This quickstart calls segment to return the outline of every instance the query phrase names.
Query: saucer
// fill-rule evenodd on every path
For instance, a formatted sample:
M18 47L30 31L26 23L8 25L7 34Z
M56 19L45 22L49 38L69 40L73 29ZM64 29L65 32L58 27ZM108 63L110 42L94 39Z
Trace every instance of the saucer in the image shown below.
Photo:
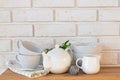
M18 70L29 71L36 71L43 70L43 68L44 70L43 65L39 65L36 69L22 68L22 66L16 61L14 60L12 61L13 60L9 61L9 67L10 65L13 69L14 68Z

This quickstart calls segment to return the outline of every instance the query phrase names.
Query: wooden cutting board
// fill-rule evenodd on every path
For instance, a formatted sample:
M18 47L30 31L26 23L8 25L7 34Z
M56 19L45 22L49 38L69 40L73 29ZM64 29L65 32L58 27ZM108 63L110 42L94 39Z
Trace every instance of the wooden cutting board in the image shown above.
M78 76L77 74L76 76L68 74L69 73L63 74L50 74L46 76L41 77L32 79L26 77L15 73L9 70L8 70L0 76L0 80L120 80L120 67L103 67L105 68L101 68L101 70L98 74L90 75L85 74L81 71Z

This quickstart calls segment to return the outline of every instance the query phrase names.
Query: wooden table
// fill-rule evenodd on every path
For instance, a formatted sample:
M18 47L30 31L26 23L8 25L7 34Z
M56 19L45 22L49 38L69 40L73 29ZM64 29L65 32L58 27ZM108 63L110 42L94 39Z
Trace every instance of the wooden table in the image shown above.
M82 72L78 73L80 74L76 76L68 74L69 73L63 74L50 74L46 76L41 77L32 79L26 77L15 73L9 70L8 70L0 76L0 80L120 80L120 67L108 67L110 68L107 67L105 68L101 68L101 70L98 74L92 75L87 75Z

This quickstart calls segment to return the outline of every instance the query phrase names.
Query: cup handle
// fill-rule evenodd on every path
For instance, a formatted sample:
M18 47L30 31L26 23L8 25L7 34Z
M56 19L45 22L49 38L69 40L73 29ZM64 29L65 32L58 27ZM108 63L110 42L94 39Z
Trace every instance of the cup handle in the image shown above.
M76 61L76 66L81 69L82 69L82 64L81 67L79 64L78 66L78 61L82 60L81 61L83 62L82 58L78 58Z
M19 59L17 54L16 57L17 62L19 62Z
M18 40L17 45L18 49L20 49L20 45L22 44L22 40Z

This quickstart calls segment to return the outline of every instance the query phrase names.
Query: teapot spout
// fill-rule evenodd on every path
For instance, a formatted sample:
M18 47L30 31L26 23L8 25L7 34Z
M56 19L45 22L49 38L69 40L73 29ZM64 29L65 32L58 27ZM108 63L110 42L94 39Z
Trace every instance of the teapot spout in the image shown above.
M51 60L50 56L49 56L44 52L40 53L42 54L43 60L43 66L45 70L50 70L51 66Z

